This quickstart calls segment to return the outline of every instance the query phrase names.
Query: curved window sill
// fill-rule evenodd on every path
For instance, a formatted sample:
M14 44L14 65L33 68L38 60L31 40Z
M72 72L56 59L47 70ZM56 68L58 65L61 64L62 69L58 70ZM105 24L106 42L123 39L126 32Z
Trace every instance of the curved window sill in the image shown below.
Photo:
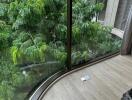
M84 68L89 67L93 65L103 61L111 58L116 56L120 54L120 53L118 50L116 53L108 54L104 56L100 57L97 58L89 62L82 64L79 65L74 67L73 65L73 69L69 70L62 70L53 75L46 80L47 81L42 82L42 84L38 86L39 87L35 90L34 94L33 92L29 99L30 100L41 100L45 94L53 85L64 77L65 77L70 74L80 70Z

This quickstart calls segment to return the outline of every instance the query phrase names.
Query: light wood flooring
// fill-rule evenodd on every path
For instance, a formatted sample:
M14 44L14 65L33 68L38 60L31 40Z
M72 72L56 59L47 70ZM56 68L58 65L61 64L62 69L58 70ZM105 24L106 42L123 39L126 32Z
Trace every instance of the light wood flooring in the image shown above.
M67 76L62 79L55 84L48 91L43 98L43 100L121 100L121 98L124 92L125 92L131 88L132 88L132 57L130 56L121 56L119 55L103 62L97 64L90 67L86 68L74 73ZM90 80L83 82L80 78L85 75L89 75L90 76Z

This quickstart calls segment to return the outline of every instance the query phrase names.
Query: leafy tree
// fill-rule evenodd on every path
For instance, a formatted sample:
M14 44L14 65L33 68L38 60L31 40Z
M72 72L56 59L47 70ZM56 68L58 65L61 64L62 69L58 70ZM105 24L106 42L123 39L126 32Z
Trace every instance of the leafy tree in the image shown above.
M15 29L25 29L29 31L30 31L35 28L36 30L37 25L41 20L42 17L44 13L44 5L45 1L44 3L45 0L15 0L15 1L10 3L8 11L9 18L12 25L12 28Z
M5 23L7 22L0 20L0 51L2 51L9 47L10 43L10 33L11 29L10 31L10 26Z
M45 60L45 52L47 48L47 46L43 40L43 38L42 38L38 36L38 38L35 34L35 37L31 37L33 36L29 33L21 32L19 36L16 38L17 39L13 41L13 47L11 48L11 52L14 64L22 64L31 63L44 62Z
M8 20L7 11L8 13L8 6L10 6L6 3L0 3L0 19L6 21Z
M102 3L96 3L95 0L74 0L73 3L73 8L72 6L73 11L73 15L72 20L73 18L72 33L73 33L72 36L73 37L72 40L73 47L72 54L72 62L73 64L77 64L81 62L82 61L84 62L89 60L91 57L92 59L100 55L103 55L107 53L119 50L118 47L119 49L121 43L120 39L116 38L113 38L112 34L110 34L111 30L111 28L106 26L101 25L101 24L96 21L97 20L97 16L103 8L104 7ZM88 53L88 57L87 55Z
M44 10L45 8L45 15L47 16L44 16L40 24L40 32L45 33L47 41L48 40L54 40L54 42L58 41L59 40L65 42L66 42L65 39L66 41L67 27L66 25L67 21L67 17L66 19L67 13L67 8L66 1L64 0L45 0L45 5Z
M14 66L13 64L2 58L1 57L0 64L0 100L12 100L15 95L16 95L15 93L16 87L19 87L20 86L23 79L24 79L23 76L20 71L18 67Z

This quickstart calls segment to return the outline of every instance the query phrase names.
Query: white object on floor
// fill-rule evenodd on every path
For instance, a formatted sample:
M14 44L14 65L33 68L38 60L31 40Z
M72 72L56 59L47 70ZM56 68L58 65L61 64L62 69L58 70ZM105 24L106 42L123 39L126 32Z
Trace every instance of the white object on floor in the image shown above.
M85 76L81 78L81 81L85 81L90 80L90 76L89 75L85 75Z

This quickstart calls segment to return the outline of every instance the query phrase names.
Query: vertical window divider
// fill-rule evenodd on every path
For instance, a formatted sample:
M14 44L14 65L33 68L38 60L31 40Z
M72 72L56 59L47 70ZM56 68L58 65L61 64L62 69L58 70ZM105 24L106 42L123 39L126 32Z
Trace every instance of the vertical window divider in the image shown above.
M67 0L67 62L66 66L67 64L67 69L70 70L72 65L71 64L71 60L72 46L72 0Z

